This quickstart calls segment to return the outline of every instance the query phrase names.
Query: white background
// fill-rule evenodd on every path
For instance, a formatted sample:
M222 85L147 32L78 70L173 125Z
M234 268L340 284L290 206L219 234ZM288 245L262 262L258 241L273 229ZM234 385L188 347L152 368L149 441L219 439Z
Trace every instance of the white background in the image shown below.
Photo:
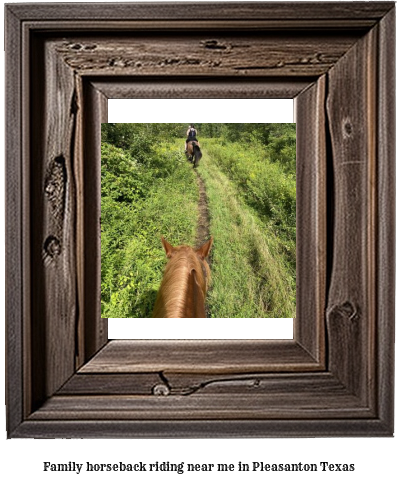
M31 485L54 486L85 485L92 481L101 486L118 481L118 486L147 485L187 485L191 487L220 484L223 479L231 485L250 484L254 486L291 486L293 482L298 486L328 487L362 485L398 485L398 439L388 438L359 439L355 438L283 439L258 439L152 440L6 440L5 425L5 410L4 414L0 414L2 438L0 442L2 480L17 485L24 483ZM353 473L270 473L187 473L180 475L173 473L146 474L132 473L80 473L43 473L43 462L64 463L71 461L82 463L88 461L93 463L136 462L140 460L147 463L158 461L202 463L229 463L261 461L272 463L290 463L294 462L315 463L326 461L333 463L355 463L356 469ZM4 376L2 363L0 391L3 397L0 401L4 405ZM4 270L1 281L1 308L4 309ZM4 54L2 51L1 74L1 85L4 90ZM4 233L0 232L0 244L4 256ZM4 333L0 333L1 351L4 351ZM4 209L1 207L0 216L4 225ZM0 181L2 194L4 190L3 174ZM396 416L398 419L398 409L396 405Z
M289 318L269 319L250 319L238 318L231 320L221 318L172 320L146 318L138 319L122 319L109 319L108 326L108 338L113 339L125 339L129 338L146 339L293 339L293 320ZM197 115L192 123L221 123L225 122L234 123L288 123L294 121L294 107L293 100L276 100L272 99L264 100L195 99L190 101L190 110ZM180 123L187 120L187 101L176 99L125 100L117 99L108 101L108 122L119 123Z

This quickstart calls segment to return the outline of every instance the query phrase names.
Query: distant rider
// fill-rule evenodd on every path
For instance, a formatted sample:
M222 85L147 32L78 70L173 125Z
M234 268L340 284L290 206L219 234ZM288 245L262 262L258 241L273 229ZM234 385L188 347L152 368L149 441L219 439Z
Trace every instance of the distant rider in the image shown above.
M196 141L198 144L199 147L200 145L197 139L197 131L194 126L195 125L189 125L186 135L187 135L187 137L185 145L185 152L187 152L187 143L191 141Z

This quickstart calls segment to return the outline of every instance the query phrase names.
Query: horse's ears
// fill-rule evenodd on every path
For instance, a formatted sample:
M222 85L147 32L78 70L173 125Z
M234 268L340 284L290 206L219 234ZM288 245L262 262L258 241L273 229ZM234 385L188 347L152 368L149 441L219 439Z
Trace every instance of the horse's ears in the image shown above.
M198 249L196 251L197 255L202 259L204 260L209 254L210 251L213 243L213 237L212 237Z
M172 256L174 249L174 247L168 242L163 238L165 237L161 237L162 243L163 246L166 253L167 258L169 258Z

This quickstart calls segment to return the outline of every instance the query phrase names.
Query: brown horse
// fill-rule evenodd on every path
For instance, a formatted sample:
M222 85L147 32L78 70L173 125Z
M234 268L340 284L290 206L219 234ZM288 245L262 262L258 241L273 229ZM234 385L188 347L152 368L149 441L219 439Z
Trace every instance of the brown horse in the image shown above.
M162 242L166 255L169 260L166 266L162 282L156 298L153 314L154 318L206 318L205 303L205 299L207 290L210 283L210 269L206 259L209 254L213 241L212 237L198 249L183 245L174 247L170 244L162 237Z
M198 142L196 141L189 141L187 144L187 157L193 164L194 168L198 167L200 159L202 158L202 153Z

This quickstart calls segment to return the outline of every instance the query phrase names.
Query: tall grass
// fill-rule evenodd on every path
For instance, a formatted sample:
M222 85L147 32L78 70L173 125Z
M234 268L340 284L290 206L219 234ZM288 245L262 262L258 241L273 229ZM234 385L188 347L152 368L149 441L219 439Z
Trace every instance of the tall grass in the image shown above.
M294 271L296 263L296 189L295 172L290 167L295 169L295 160L288 163L283 163L279 160L272 160L268 152L267 147L255 142L248 144L236 142L227 144L223 141L209 139L203 145L206 149L210 160L234 183L237 193L241 195L245 202L254 209L259 218L273 232L274 238L278 239Z
M101 272L101 317L147 317L151 316L156 294L160 284L165 263L165 254L160 241L161 234L167 237L173 245L185 242L192 245L195 240L198 211L198 190L195 176L182 153L172 144L159 145L148 157L146 167L134 160L128 151L120 149L108 144L102 144Z
M295 275L282 250L281 244L271 229L247 203L234 184L210 155L211 151L203 149L204 156L199 172L206 185L211 221L210 231L214 238L212 257L212 286L208 296L208 304L211 317L244 317L251 318L268 317L279 318L295 316Z
M251 138L227 143L226 139L200 139L203 155L198 171L206 186L210 218L210 234L215 238L211 255L212 284L207 301L211 317L268 317L279 318L295 316L295 215L296 197L292 138L282 129L289 143L284 145L279 138L270 136L270 143L266 146L257 139ZM199 193L196 175L183 153L181 140L171 143L163 141L146 124L115 124L104 128L105 141L102 145L101 279L101 311L103 317L150 317L166 260L160 240L162 234L173 245L185 244L194 245L197 230Z

